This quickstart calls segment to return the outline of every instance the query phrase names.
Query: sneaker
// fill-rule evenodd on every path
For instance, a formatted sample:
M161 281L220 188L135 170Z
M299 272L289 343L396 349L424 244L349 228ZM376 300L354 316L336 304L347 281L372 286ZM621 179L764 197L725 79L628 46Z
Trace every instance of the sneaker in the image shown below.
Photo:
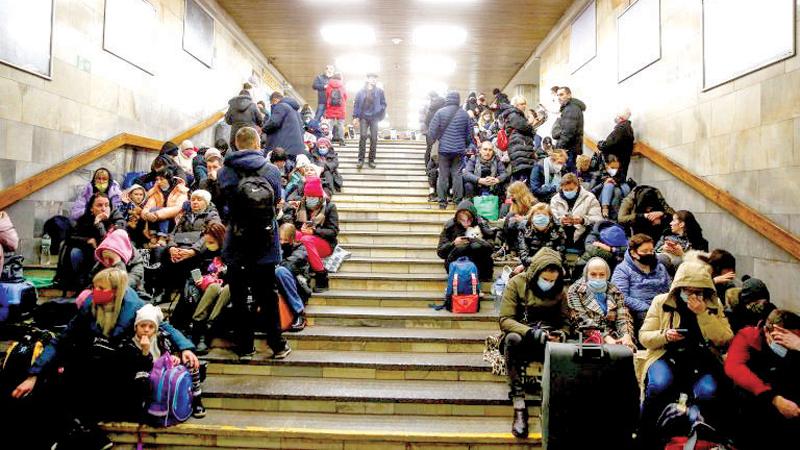
M374 161L370 161L368 164L371 169L375 169L376 167L376 165Z
M357 163L356 168L360 170L361 169L362 169L364 164L363 161L361 161Z
M428 202L434 203L438 203L439 201L438 196L434 193L430 193L428 196Z
M243 350L237 349L235 351L236 355L238 356L240 360L248 361L252 359L252 357L256 354L256 350L255 347L251 347L251 348Z
M307 321L304 314L299 314L295 319L287 331L290 332L298 332L303 330L307 325Z
M278 360L285 359L292 351L288 344L286 344L283 350L280 351L276 353L273 353L272 358Z
M202 402L202 398L198 396L193 398L193 403L192 407L193 409L192 413L192 417L197 418L201 418L205 417L207 412Z

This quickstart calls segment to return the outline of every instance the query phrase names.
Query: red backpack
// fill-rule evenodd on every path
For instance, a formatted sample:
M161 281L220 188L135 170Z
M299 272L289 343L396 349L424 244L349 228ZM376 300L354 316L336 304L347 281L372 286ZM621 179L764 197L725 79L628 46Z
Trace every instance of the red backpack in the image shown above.
M497 146L499 150L506 151L509 144L509 137L504 127L498 131L497 138Z

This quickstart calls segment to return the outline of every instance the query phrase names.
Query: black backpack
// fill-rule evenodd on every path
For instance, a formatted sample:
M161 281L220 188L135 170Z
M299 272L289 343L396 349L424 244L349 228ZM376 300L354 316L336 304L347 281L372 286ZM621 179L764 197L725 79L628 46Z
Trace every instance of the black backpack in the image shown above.
M271 230L275 216L275 195L271 184L262 176L254 172L250 172L241 177L236 190L233 209L236 226L234 230L241 235L243 231Z
M331 92L331 100L330 102L331 106L341 106L342 104L342 96L341 92L339 88L334 88Z

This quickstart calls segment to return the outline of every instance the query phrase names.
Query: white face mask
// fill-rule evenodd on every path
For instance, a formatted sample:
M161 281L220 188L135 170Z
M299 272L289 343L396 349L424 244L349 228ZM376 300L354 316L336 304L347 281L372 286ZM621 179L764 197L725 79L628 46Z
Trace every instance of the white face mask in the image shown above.
M608 169L607 171L610 176L613 177L618 173L618 169Z

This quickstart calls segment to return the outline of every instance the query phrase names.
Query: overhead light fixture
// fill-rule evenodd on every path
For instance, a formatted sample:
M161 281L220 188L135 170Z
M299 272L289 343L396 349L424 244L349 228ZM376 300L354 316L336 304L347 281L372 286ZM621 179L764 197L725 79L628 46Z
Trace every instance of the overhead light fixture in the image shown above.
M403 41L403 39L395 37L396 38L392 38L391 41L393 44L398 45Z
M359 54L349 54L336 58L335 63L335 67L343 73L355 74L363 76L370 72L378 72L380 65L378 58L369 55Z
M364 80L356 79L345 82L345 87L349 95L353 95L364 87Z
M423 25L415 28L412 37L415 45L423 48L446 49L458 47L465 43L467 36L467 32L464 28L454 25Z
M320 30L323 40L330 44L339 45L373 45L376 41L376 35L372 26L361 24L331 24L322 27Z
M418 74L422 74L438 76L446 76L450 75L455 71L456 63L452 58L443 56L427 55L412 57L411 64L411 71Z

